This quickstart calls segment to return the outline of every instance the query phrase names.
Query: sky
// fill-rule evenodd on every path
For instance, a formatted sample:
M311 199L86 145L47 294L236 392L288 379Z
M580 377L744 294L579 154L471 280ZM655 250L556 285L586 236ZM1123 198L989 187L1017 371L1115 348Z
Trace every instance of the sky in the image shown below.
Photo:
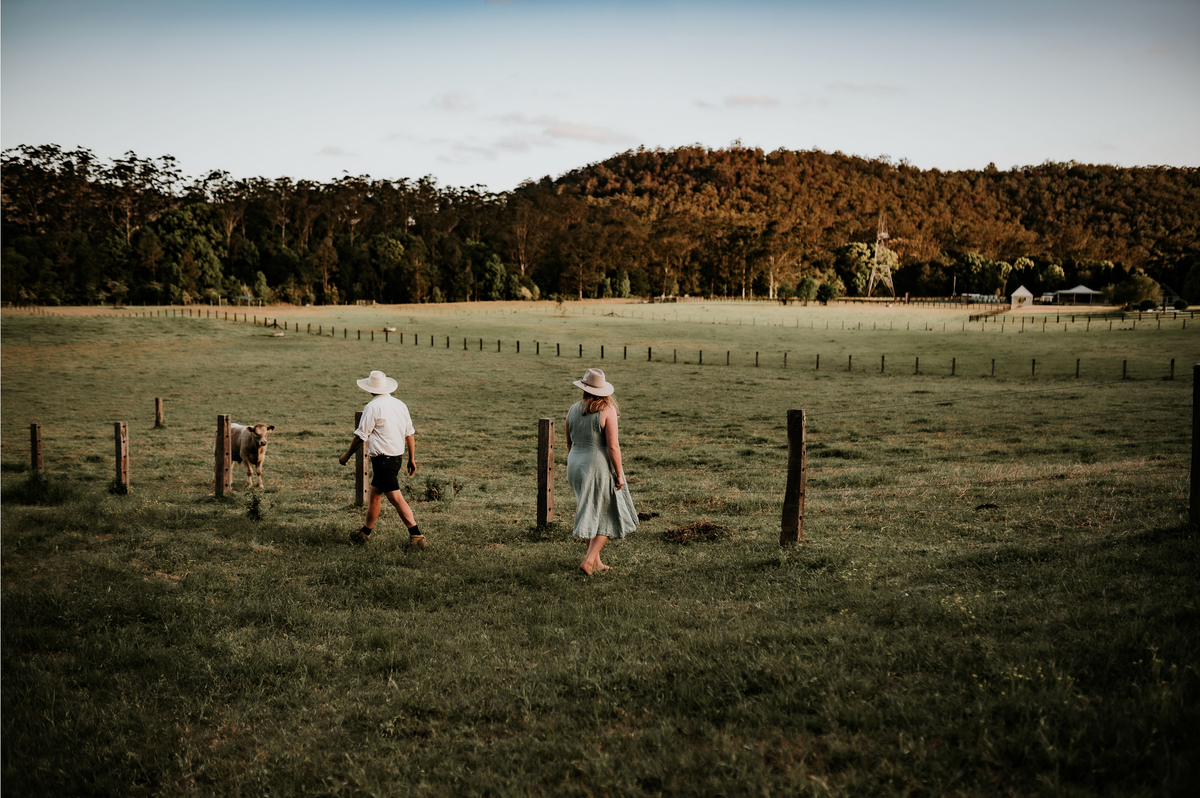
M53 144L113 159L131 151L144 158L172 155L189 177L223 169L235 176L327 180L349 175L386 179L434 177L439 185L508 191L527 180L555 177L631 149L691 146L834 151L946 170L1019 167L1048 161L1140 165L1200 166L1200 0L742 0L738 2L677 2L666 0L338 0L3 0L0 4L0 147Z

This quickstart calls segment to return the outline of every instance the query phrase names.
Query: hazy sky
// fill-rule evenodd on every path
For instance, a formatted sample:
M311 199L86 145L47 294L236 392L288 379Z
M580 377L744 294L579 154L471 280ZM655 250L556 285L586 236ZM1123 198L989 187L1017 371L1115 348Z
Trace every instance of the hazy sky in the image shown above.
M172 154L188 176L223 168L238 177L334 178L346 173L383 178L434 176L442 186L483 185L495 191L582 166L638 146L672 148L690 144L820 150L905 159L924 169L1005 168L1053 160L1136 165L1200 166L1200 0L913 0L831 0L700 2L573 0L440 0L299 0L3 0L0 11L0 145L45 144L87 148L106 159L131 150L144 158Z

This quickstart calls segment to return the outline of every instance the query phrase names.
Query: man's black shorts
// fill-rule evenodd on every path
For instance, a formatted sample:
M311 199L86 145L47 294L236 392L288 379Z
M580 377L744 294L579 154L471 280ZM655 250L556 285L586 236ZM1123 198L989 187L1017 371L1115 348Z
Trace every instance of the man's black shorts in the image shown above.
M403 456L380 455L371 457L372 475L371 485L384 493L400 490L398 475L402 467Z

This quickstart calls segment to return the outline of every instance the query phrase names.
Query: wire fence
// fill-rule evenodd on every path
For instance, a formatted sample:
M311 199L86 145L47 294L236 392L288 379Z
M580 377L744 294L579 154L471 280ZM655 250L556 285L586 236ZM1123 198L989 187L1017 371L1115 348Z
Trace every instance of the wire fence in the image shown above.
M821 494L843 495L881 490L906 492L955 489L977 491L1062 482L1064 473L1078 481L1129 477L1128 472L1102 472L1108 466L1134 462L1152 463L1153 469L1136 474L1138 480L1166 485L1183 497L1194 449L1194 431L1180 427L1179 415L1191 405L1180 399L1177 406L1125 408L1120 429L1064 441L1060 432L1055 443L1047 445L1023 437L1006 437L998 433L1023 428L1027 432L1052 423L1083 430L1089 425L1074 412L1076 409L1062 398L1075 392L1095 392L1137 382L1126 373L1118 380L1075 382L1066 385L940 394L932 399L813 409L808 415L814 436L809 441L808 486L818 502ZM752 493L777 490L787 474L784 453L789 441L755 434L753 441L722 435L698 424L688 439L658 441L654 455L644 460L632 459L628 472L640 468L700 474L712 471L711 449L722 453L721 457L746 455L736 470L736 478L752 485ZM911 481L913 467L948 467L935 481ZM28 432L30 427L5 422L2 426L10 454L17 431ZM874 484L842 484L873 472L882 478ZM1008 476L989 476L998 464L1010 464L1015 472ZM431 334L409 332L410 340L419 346L425 334L435 348L437 340ZM292 422L320 424L327 419L291 419ZM45 439L51 450L58 442L51 432ZM1057 404L1049 408L1038 401L1051 400ZM920 454L894 450L922 449ZM540 353L541 342L535 342L534 353ZM555 345L555 356L561 356L561 345ZM1008 405L1001 418L998 405ZM874 419L864 428L861 418ZM497 350L503 350L503 340L497 340ZM511 350L520 354L519 342Z

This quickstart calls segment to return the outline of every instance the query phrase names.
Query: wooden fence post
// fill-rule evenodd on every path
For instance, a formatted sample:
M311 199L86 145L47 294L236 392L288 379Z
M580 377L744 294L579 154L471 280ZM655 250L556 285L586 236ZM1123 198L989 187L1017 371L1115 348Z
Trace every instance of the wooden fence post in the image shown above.
M231 493L232 483L230 420L230 415L222 414L217 417L216 443L214 450L214 491L217 498L223 498Z
M31 462L31 470L36 474L44 474L43 450L41 428L40 423L31 423L30 428Z
M553 484L554 452L554 418L540 418L538 429L538 472L537 521L538 525L544 525L553 521L554 509Z
M116 492L123 495L129 493L128 433L126 422L114 422L116 464L115 485Z
M1200 363L1193 366L1192 442L1190 478L1190 498L1189 515L1192 525L1200 524Z
M367 478L368 470L368 460L365 449L368 445L364 442L355 455L355 506L362 506L367 502L369 486ZM361 421L362 411L356 411L354 418L354 427L356 431Z
M160 397L155 397L155 428L162 428L166 425L164 423L163 404L163 399Z
M806 478L806 411L801 409L791 409L787 413L788 456L786 481L781 528L780 545L785 546L799 543L804 540L803 530Z

